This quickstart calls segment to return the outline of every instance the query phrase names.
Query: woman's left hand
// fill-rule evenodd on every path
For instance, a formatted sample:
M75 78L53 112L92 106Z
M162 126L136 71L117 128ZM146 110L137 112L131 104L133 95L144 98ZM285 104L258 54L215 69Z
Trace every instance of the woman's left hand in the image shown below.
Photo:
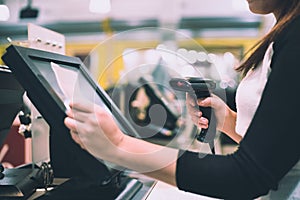
M98 158L103 159L108 156L109 156L116 150L123 139L124 135L115 122L111 114L99 106L95 104L85 103L71 103L70 108L67 112L67 116L64 121L65 125L70 129L71 135L74 141L89 152L94 156Z

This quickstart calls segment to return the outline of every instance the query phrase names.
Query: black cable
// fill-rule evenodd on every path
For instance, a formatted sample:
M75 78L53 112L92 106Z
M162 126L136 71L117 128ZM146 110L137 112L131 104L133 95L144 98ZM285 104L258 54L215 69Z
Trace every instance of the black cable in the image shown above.
M53 170L50 163L43 162L41 165L42 179L43 182L42 185L45 189L47 192L47 189L53 182L54 177Z
M4 170L4 168L2 164L0 162L0 179L3 179L4 178L4 174L2 173Z

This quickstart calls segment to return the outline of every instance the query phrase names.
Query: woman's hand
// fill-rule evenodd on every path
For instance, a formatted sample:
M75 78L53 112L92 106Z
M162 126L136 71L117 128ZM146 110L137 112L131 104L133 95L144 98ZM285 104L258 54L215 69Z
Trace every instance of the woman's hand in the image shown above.
M227 106L220 98L215 95L213 95L210 97L205 98L197 99L192 96L188 94L187 95L187 102L186 100L188 111L194 124L199 127L204 129L208 128L208 126L209 122L207 118L203 117L202 114L201 110L199 110L199 106L204 107L212 107L214 110L217 120L217 127L219 130L222 126L222 122L224 121L225 113Z
M82 104L78 103L71 103L70 106L71 109L67 111L67 116L64 122L66 126L70 129L71 135L75 142L79 144L83 148L90 152L94 156L101 159L111 155L116 149L123 139L124 135L118 127L115 122L113 118L109 113L99 106L92 104L86 103Z
M240 136L235 132L236 118L236 113L230 109L227 105L222 99L215 95L213 93L211 97L209 97L201 99L197 99L192 96L188 94L187 93L186 100L187 108L193 122L197 127L207 129L209 124L208 119L207 119L202 116L202 113L200 109L199 111L199 106L204 107L211 107L215 110L214 111L217 121L217 129L225 133L230 137L237 142L241 141L241 136Z
M176 161L178 157L178 150L176 149L158 145L123 134L115 122L112 116L104 109L94 104L71 103L70 106L71 109L67 111L67 116L65 119L65 124L71 131L72 138L83 148L97 158L140 172L161 180L173 185L176 185L175 173L176 169Z

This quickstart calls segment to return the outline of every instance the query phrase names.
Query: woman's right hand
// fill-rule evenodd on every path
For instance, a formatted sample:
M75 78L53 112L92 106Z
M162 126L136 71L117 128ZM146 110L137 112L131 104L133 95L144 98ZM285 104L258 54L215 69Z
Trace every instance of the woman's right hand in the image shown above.
M208 127L209 122L207 118L203 117L202 114L201 110L199 110L199 106L204 107L210 107L214 109L214 112L216 116L217 122L217 129L222 129L226 113L226 112L229 108L223 100L214 94L210 97L198 99L188 94L187 93L186 100L187 108L193 122L197 127L207 129Z
M201 99L197 99L191 95L187 94L186 99L187 108L193 122L197 127L207 129L209 124L208 119L204 118L202 114L201 110L199 110L199 106L204 107L210 107L214 109L215 117L216 115L217 125L217 129L222 132L223 132L233 139L235 142L239 143L242 138L241 136L237 134L235 130L236 122L236 112L232 111L224 101L219 97L213 94L209 97Z

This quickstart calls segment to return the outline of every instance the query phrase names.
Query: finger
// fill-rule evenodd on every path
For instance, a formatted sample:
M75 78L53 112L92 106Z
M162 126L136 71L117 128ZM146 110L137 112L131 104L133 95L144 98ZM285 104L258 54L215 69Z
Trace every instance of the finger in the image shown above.
M198 110L192 110L194 111L189 111L189 114L192 120L195 125L199 125L198 124L199 119L202 117L202 112L201 112Z
M202 125L199 125L197 126L203 129L208 129L208 125L204 125L200 124Z
M198 125L202 128L206 128L204 129L208 128L208 120L206 118L202 117L198 120Z
M65 123L66 127L70 129L70 131L79 132L80 132L84 129L81 128L84 127L84 123L81 122L69 117L66 117L64 120L64 125Z
M82 147L80 148L85 148L85 147L79 136L77 132L73 131L69 132L71 133L71 136L74 141Z
M71 118L78 120L76 121L85 122L90 117L91 113L95 113L95 109L97 109L97 107L92 104L88 105L84 105L77 103L70 103L70 108L72 109L68 109L66 112L67 116Z
M94 104L90 103L92 102L84 101L86 102L70 102L70 108L72 108L75 112L75 110L78 111L84 112L88 113L93 112L94 108Z
M76 128L76 123L74 119L70 117L66 117L64 120L64 124L67 125L65 126L71 130L74 130L75 132Z
M197 124L200 122L202 124L208 123L208 121L204 116L203 118L201 113L200 116L197 114L194 115L191 115L191 118L197 122Z
M193 110L195 111L191 111L189 112L192 120L195 125L199 126L200 124L199 123L200 117L201 119L202 113L198 110Z
M204 128L208 128L208 120L206 118L202 117L200 117L200 118L196 116L192 116L191 118L194 124L198 127Z
M212 98L210 97L206 97L208 98L201 99L197 99L197 103L199 106L206 107L211 107Z
M73 118L73 111L71 109L67 109L66 111L66 115L71 118Z
M75 120L80 122L84 122L88 121L91 116L92 116L91 113L89 113L81 111L76 110L72 110L72 114L71 118L75 119Z
M202 112L197 109L195 109L191 111L191 116L195 117L199 119L202 115Z

